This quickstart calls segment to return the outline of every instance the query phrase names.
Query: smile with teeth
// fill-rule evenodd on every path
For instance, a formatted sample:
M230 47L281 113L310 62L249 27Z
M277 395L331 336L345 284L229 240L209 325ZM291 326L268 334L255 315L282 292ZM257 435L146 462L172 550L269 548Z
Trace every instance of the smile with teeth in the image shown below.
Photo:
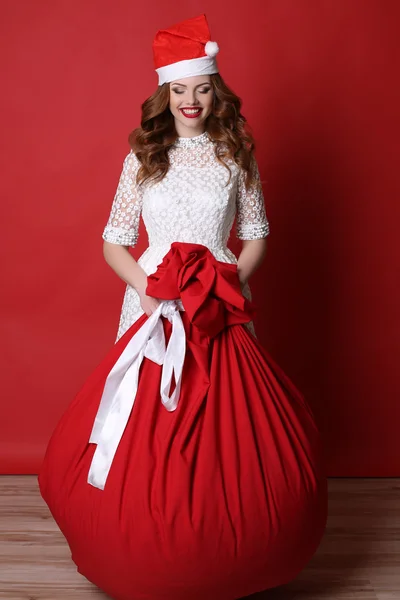
M191 109L187 108L181 108L183 109L178 109L186 116L192 118L197 116L201 114L202 108L195 108Z

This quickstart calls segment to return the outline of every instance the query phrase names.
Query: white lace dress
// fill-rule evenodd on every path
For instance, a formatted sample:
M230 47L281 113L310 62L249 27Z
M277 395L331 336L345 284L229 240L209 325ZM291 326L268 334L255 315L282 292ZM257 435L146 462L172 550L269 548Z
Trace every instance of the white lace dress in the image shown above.
M269 233L269 223L267 219L257 162L254 162L255 183L246 191L244 183L246 174L233 161L225 159L231 171L231 178L228 184L229 172L215 157L214 143L206 132L191 138L178 138L169 151L169 171L162 181L138 186L136 182L136 174L140 164L136 156L132 151L126 156L109 217L102 236L108 242L132 247L137 244L139 225L141 215L147 231L149 245L136 261L148 275L155 272L173 241L196 243L206 245L218 261L237 263L237 256L226 246L236 214L236 236L242 240L265 238ZM135 321L143 314L138 293L133 287L127 285L123 301L116 341L120 338ZM243 288L243 295L252 300L250 287L247 283ZM251 321L246 326L255 335L254 325Z

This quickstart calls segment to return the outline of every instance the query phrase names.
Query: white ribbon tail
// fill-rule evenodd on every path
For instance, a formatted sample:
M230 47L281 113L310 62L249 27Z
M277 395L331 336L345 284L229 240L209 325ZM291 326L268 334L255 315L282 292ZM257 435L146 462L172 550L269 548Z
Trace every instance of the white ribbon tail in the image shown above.
M179 400L182 373L186 347L186 339L184 327L175 301L163 301L129 341L108 375L90 437L88 442L97 444L89 470L88 483L103 490L117 449L129 419L135 400L139 383L139 370L144 357L148 358L159 365L163 364L160 389L161 398L166 409L170 411L175 410ZM167 349L165 346L165 335L161 315L167 316L172 323L172 330ZM169 398L169 393L172 381L172 373L175 377L176 387ZM182 304L178 301L182 310Z
M186 337L183 323L180 315L177 310L172 317L172 330L165 356L161 379L160 392L163 404L168 411L175 411L179 400L181 385L183 367L186 350ZM172 380L172 374L174 374L175 380L175 388L171 396L169 396Z
M106 480L119 443L121 439L133 407L137 391L140 366L145 355L145 349L151 335L157 324L161 326L163 332L162 324L159 320L162 309L161 302L156 310L130 340L111 370L107 378L93 428L88 443L96 443L97 447L93 456L88 476L88 483L100 489L104 489ZM162 356L165 351L165 341L158 328L156 337L160 343L158 351ZM164 348L161 347L164 340Z

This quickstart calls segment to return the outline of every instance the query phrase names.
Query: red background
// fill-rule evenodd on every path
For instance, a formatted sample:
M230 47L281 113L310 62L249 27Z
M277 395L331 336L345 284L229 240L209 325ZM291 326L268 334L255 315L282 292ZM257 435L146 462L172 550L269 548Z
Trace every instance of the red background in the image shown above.
M0 98L4 149L2 185L2 302L0 322L3 340L0 445L1 473L37 473L49 438L57 421L84 381L114 342L125 285L103 260L101 234L109 213L127 147L127 134L139 124L141 104L158 86L152 62L151 42L157 30L205 11L213 39L220 43L219 66L224 79L243 100L243 112L253 128L271 228L266 261L250 281L255 301L262 307L255 322L258 337L309 400L323 435L330 476L400 476L398 426L400 419L399 361L400 357L399 211L399 124L398 42L399 2L387 0L250 0L245 6L212 1L167 3L156 0L151 5L124 0L60 1L7 0L1 4L3 90ZM132 255L137 259L148 244L142 223L140 240ZM230 246L238 255L241 245L232 234Z

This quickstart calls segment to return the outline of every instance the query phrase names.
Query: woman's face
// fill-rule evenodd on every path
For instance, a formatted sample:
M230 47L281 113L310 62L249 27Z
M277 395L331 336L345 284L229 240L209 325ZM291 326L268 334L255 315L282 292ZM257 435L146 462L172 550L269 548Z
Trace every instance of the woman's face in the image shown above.
M178 136L187 137L192 137L200 134L205 131L205 122L212 110L214 94L209 75L195 76L178 79L170 83L170 99L169 108L175 119L175 125Z

